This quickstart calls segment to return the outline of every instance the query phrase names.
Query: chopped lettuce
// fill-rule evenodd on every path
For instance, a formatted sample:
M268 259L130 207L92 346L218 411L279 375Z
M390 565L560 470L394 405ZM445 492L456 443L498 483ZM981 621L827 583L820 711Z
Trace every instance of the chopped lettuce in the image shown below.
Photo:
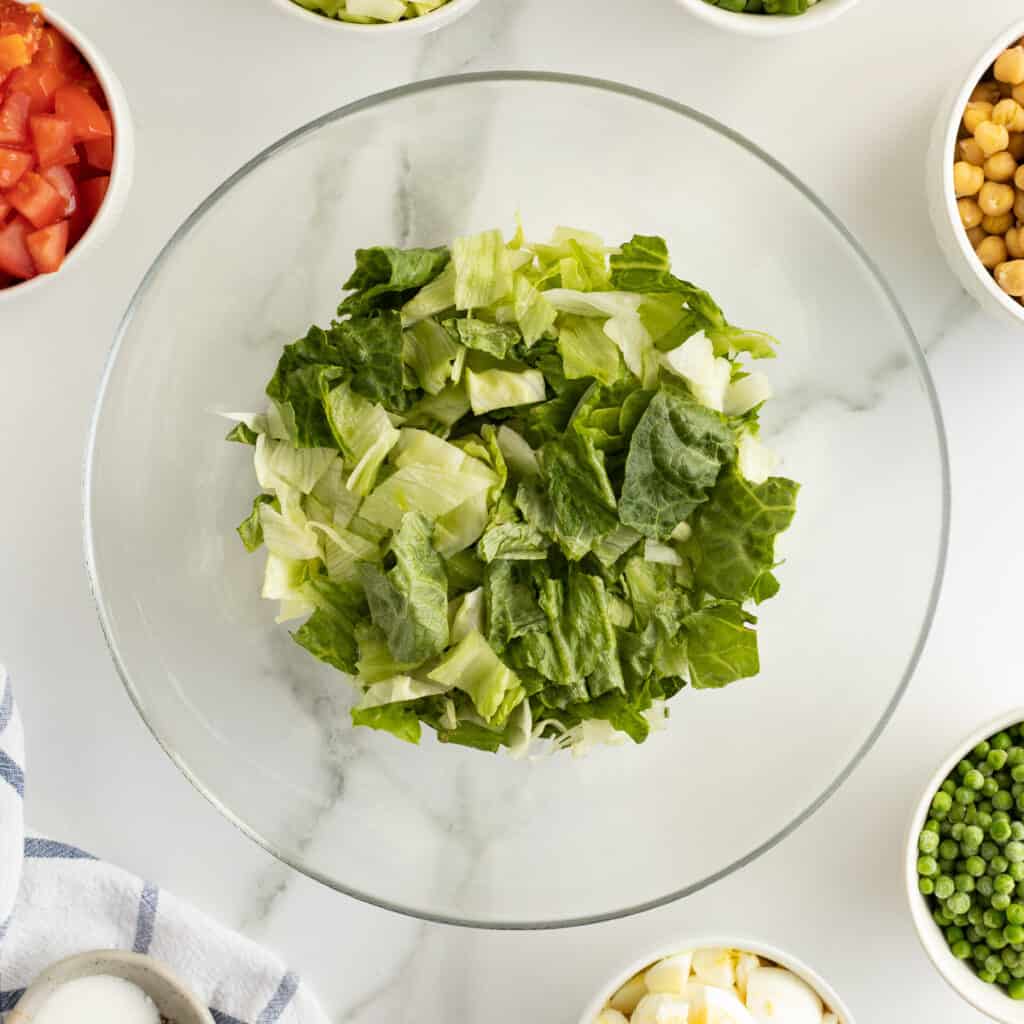
M798 484L774 474L777 458L760 440L760 411L772 394L767 376L749 371L747 360L774 356L776 339L731 325L709 293L673 274L663 239L639 235L614 250L588 231L559 227L545 243L489 230L434 249L360 249L335 320L285 347L268 387L266 412L232 414L231 440L249 445L260 490L237 532L246 550L267 549L262 596L280 602L278 621L303 620L292 636L309 653L351 677L358 692L351 721L416 744L426 725L442 743L523 756L539 741L580 752L602 742L642 741L665 720L667 704L684 687L718 688L759 672L756 621L748 610L779 593L776 540L794 518ZM400 6L420 15L441 1L319 0L346 18L392 17Z

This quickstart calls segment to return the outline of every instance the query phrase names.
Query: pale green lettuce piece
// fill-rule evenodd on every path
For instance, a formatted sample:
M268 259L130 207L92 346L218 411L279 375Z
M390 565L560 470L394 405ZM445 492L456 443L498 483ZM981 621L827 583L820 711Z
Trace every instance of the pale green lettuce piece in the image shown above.
M323 546L324 550L323 559L329 578L339 582L352 582L359 579L358 562L380 562L380 551L377 544L352 532L342 529L336 530L313 523L313 527L324 534Z
M264 543L271 553L285 560L306 561L319 557L321 553L320 539L317 531L312 528L301 508L294 504L283 506L284 511L278 512L271 504L265 503L260 506L259 511Z
M420 386L431 395L437 395L451 380L458 380L455 373L456 361L459 360L458 368L461 373L461 360L464 356L464 350L451 336L447 330L431 318L426 318L403 333L403 359L412 369Z
M754 484L764 483L772 474L778 462L776 454L764 445L756 435L745 429L739 436L737 466L742 477Z
M474 414L479 415L497 409L541 402L546 398L546 386L543 374L536 370L508 371L495 369L475 372L467 367L465 374L470 404Z
M360 497L346 486L347 475L341 458L337 458L331 463L313 488L307 501L329 510L330 515L317 515L307 512L310 518L340 529L348 527L360 504Z
M594 545L593 550L598 559L605 565L612 565L641 540L641 534L630 527L621 524L610 533L600 538Z
M406 13L406 3L402 0L346 0L345 13L353 17L368 18L383 22L395 22L401 19Z
M468 310L490 306L511 293L513 285L513 274L509 252L499 230L489 230L476 235L456 239L452 246L452 263L455 269L455 307L460 310Z
M680 566L684 564L682 557L671 545L647 538L644 547L644 559L649 562L657 563L675 566Z
M484 532L477 546L477 553L486 564L499 559L517 561L544 561L547 557L548 541L542 533L530 523L514 522L495 525Z
M708 408L720 412L724 410L727 392L730 386L732 365L727 359L715 356L712 342L703 335L696 335L677 348L665 354L663 359L666 366L685 380L697 401Z
M383 406L371 402L351 390L346 383L329 391L324 400L324 407L331 430L344 454L350 474L347 484L350 491L364 496L372 489L381 465L400 436Z
M296 448L288 442L274 440L262 433L257 440L254 462L258 482L263 489L276 491L284 485L294 488L304 494L309 494L330 465L338 456L335 450L328 448Z
M361 711L391 704L410 702L426 697L443 694L450 688L440 684L420 680L404 675L401 675L373 683L365 688L363 696L356 708Z
M484 588L479 587L474 590L467 592L449 604L450 640L451 644L458 644L471 632L475 631L481 634L485 632Z
M770 382L764 374L750 373L742 378L732 381L726 390L723 409L726 415L735 417L742 416L771 398L773 394Z
M450 558L454 555L469 548L478 541L486 528L490 517L488 495L485 490L471 497L437 519L433 537L434 545L443 557Z
M600 321L594 318L566 315L561 320L558 338L558 347L563 360L565 374L568 379L591 377L606 385L614 383L621 376L621 363L618 345L606 334Z
M530 479L540 475L540 466L536 453L521 435L510 427L504 424L498 428L496 439L509 470L519 479Z
M450 688L458 688L469 695L478 713L486 720L492 719L500 709L508 694L514 694L518 689L521 700L523 696L517 675L501 661L481 634L475 630L469 632L457 645L447 652L443 659L429 674L429 678Z
M449 263L438 277L425 286L410 300L402 307L401 314L402 323L406 326L416 323L429 317L437 315L455 307L456 270L453 263Z
M553 331L558 312L541 291L523 274L518 274L515 281L513 315L518 324L526 346L529 347Z
M470 401L462 383L449 385L436 396L425 396L410 409L406 422L409 427L419 427L436 432L447 433L453 425L470 411Z
M369 622L362 622L357 627L355 633L358 649L358 659L356 666L360 682L371 684L405 674L416 667L416 663L396 661L389 648L385 634L379 627Z

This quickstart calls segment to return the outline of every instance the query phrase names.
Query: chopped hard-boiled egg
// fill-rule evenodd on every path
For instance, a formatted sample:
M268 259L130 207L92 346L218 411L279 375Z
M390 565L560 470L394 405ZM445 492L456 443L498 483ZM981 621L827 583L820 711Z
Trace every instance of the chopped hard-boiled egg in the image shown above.
M690 976L693 958L693 953L686 953L663 959L650 968L642 978L649 992L658 993L670 993L679 995L683 994Z
M734 992L711 985L700 986L691 1003L691 1013L688 1024L756 1024L755 1019Z
M631 1024L689 1024L689 1004L681 997L666 993L652 993L643 997L631 1017Z
M790 971L748 952L733 949L705 948L663 958L629 980L616 991L593 1024L843 1024L838 1016L824 1007L821 998L807 983Z
M822 1024L823 1009L820 997L804 982L789 971L778 967L760 967L750 972L747 984L747 1005L759 1024Z
M735 955L731 950L711 948L695 951L693 958L693 970L697 979L705 984L727 989L733 988L736 979L735 972Z

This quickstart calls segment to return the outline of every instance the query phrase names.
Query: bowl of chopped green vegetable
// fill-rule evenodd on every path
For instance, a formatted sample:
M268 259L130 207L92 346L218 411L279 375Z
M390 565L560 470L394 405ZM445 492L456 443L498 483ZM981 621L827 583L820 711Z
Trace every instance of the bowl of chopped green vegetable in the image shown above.
M565 925L620 916L694 892L767 850L826 800L872 744L900 699L931 619L944 557L949 492L941 424L923 358L888 287L845 229L791 174L736 134L691 109L622 86L550 74L494 73L421 83L358 102L299 129L240 170L185 223L152 267L127 313L106 372L90 442L86 489L87 556L100 615L118 671L153 733L199 789L246 832L286 862L344 893L425 918L504 928Z
M1005 1024L1024 1023L1024 708L1018 708L984 724L964 740L929 780L911 823L905 852L905 873L911 913L917 934L931 961L948 984L976 1009Z
M860 0L676 0L679 4L701 19L719 28L745 35L762 36L780 36L808 30L825 25L853 7Z
M319 24L342 33L371 37L386 34L392 37L428 34L460 18L475 6L480 0L272 0L278 8L311 24Z

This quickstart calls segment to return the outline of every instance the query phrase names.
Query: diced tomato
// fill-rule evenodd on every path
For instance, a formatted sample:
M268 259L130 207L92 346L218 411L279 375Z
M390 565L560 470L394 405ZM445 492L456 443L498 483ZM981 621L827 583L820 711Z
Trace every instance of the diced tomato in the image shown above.
M0 35L0 70L6 73L14 69L23 67L30 64L32 56L29 46L26 41L20 34L10 34Z
M31 133L40 168L58 165L64 165L78 162L79 157L75 148L71 123L65 119L48 115L36 115L30 118Z
M26 4L13 0L0 0L0 36L12 33L22 35L31 47L33 55L39 43L45 24L42 7L39 3Z
M43 30L35 59L36 63L56 66L63 70L69 79L76 77L83 73L86 67L74 46L55 28L49 27Z
M19 180L33 165L35 161L34 157L31 153L6 147L0 147L0 190L12 188Z
M81 141L111 137L113 132L110 114L102 109L98 102L80 85L65 85L58 89L55 95L55 109L58 116L66 119L72 123L75 139Z
M9 93L0 104L0 144L5 145L12 144L17 145L26 143L28 139L28 119L31 102L30 97L23 93Z
M26 239L31 230L30 226L21 218L17 218L0 230L0 271L18 279L27 279L36 275L35 265L27 245Z
M54 273L61 267L67 250L69 227L67 219L27 235L26 244L38 273Z
M10 212L12 208L2 195L0 195L0 226L2 226L7 216Z
M113 157L114 147L113 138L91 140L84 143L85 158L89 165L99 170L111 170L113 165Z
M59 192L40 175L34 172L27 172L6 195L7 201L37 229L49 226L62 218L65 201Z
M78 191L79 204L89 222L95 218L105 198L110 180L110 176L100 176L79 182Z
M19 68L12 73L7 84L8 92L19 92L28 95L31 101L30 113L52 113L55 94L67 81L65 74L60 68L52 65L33 65Z
M63 217L69 217L74 213L78 206L77 185L68 168L64 166L53 166L41 171L41 176L52 186L56 189L64 201Z

